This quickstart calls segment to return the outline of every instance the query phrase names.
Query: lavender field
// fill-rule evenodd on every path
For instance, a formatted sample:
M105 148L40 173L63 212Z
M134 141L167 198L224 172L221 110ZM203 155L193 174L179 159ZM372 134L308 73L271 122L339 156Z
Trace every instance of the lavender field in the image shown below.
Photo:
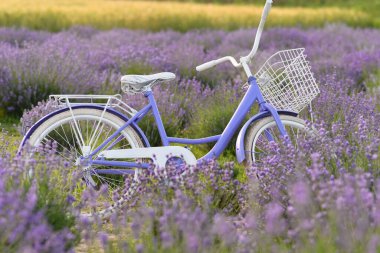
M82 199L74 199L70 191L78 179L69 164L53 154L37 158L26 155L16 158L14 150L17 146L6 128L0 135L0 252L343 252L380 252L380 100L380 31L375 29L356 29L341 25L329 25L319 29L272 28L265 31L257 56L252 66L253 72L257 71L267 58L278 50L304 47L322 92L313 102L314 122L309 123L319 134L301 142L296 149L285 140L281 143L272 143L271 152L262 162L251 167L235 164L233 142L221 160L199 166L195 171L180 179L175 168L169 168L170 185L148 172L144 174L137 194L132 197L121 213L115 213L107 223L77 217L85 203L91 203L96 193L89 188ZM165 31L155 33L122 29L101 31L86 27L75 27L66 31L55 33L0 28L0 118L21 118L20 131L25 132L34 122L54 109L52 101L47 101L48 95L54 93L113 94L121 92L119 80L123 74L146 74L164 71L174 72L177 76L175 81L155 86L154 90L168 134L186 137L199 137L221 133L244 93L242 75L228 64L197 74L194 66L225 55L239 56L247 54L253 42L254 30L221 31L215 30L195 30L184 33ZM152 118L140 123L152 144L159 145L158 133L152 127ZM145 103L144 96L122 95L132 107L140 108ZM192 150L198 155L203 154L207 146ZM310 119L310 114L307 110L301 113L303 118ZM33 175L26 176L30 170L34 171Z

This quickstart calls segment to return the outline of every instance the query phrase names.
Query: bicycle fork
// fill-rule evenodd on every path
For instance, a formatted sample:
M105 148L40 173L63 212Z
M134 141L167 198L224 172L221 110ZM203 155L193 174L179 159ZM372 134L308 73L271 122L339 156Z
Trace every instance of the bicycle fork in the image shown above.
M260 109L260 112L268 111L271 114L275 121L277 126L280 133L283 137L287 136L287 133L278 113L276 109L270 104L265 101L259 88L255 77L251 76L248 81L253 88L257 90L255 91L256 95L256 100L258 101ZM269 141L273 141L274 139L270 132L267 130L265 130L265 134Z

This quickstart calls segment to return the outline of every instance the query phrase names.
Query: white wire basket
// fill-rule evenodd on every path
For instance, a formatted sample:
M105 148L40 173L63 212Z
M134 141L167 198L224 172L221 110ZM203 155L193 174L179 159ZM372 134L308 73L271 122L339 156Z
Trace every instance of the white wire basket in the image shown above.
M271 56L260 69L256 74L257 82L266 101L273 105L277 109L294 111L298 113L308 105L320 92L308 62L304 53L305 48L299 48L297 49L293 49L280 51Z

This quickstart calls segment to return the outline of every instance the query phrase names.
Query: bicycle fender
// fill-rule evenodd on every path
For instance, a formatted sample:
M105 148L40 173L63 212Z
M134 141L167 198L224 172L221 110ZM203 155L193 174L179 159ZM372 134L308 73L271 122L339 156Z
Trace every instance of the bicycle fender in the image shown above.
M35 130L37 128L44 122L48 119L58 114L66 111L70 109L69 107L65 107L60 109L59 109L48 114L43 117L39 120L31 127L30 128L24 136L17 153L19 154L22 148L23 147L30 136ZM139 137L141 137L146 147L150 147L150 144L147 138L144 133L139 126L135 123L131 123L131 127L138 133ZM93 108L95 109L104 110L104 107L97 105L85 104L83 105L78 105L70 107L73 109L80 108ZM107 112L108 112L117 116L126 122L128 121L128 117L112 108L107 108Z
M236 145L236 157L238 162L240 163L244 161L246 157L245 154L244 142L245 138L246 132L249 126L254 122L266 117L271 116L270 112L266 111L265 112L261 112L252 117L244 124L239 133L237 138ZM279 115L282 115L297 116L298 114L294 112L290 111L282 110L278 110Z

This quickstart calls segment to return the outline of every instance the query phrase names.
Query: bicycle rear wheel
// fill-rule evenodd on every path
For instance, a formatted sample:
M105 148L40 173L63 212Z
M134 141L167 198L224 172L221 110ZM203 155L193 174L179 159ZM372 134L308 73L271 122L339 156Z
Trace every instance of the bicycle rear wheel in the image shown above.
M90 213L101 213L105 210L119 206L123 204L122 197L128 189L125 185L125 178L127 174L137 175L139 169L126 169L95 165L80 165L80 157L88 155L118 129L126 123L124 119L102 108L93 107L87 108L72 108L72 112L68 109L54 115L37 123L38 127L31 128L25 137L20 147L20 150L27 143L41 152L44 146L48 146L55 145L56 154L61 156L68 164L72 171L79 173L78 177L82 179L77 181L74 186L70 186L73 196L79 202L83 201L83 194L92 195L87 192L89 186L95 191L99 192L95 198L87 201L91 203L82 211ZM144 141L133 127L127 126L116 138L102 149L128 149L145 147ZM121 172L116 174L107 172L110 169ZM102 189L101 194L99 189Z

